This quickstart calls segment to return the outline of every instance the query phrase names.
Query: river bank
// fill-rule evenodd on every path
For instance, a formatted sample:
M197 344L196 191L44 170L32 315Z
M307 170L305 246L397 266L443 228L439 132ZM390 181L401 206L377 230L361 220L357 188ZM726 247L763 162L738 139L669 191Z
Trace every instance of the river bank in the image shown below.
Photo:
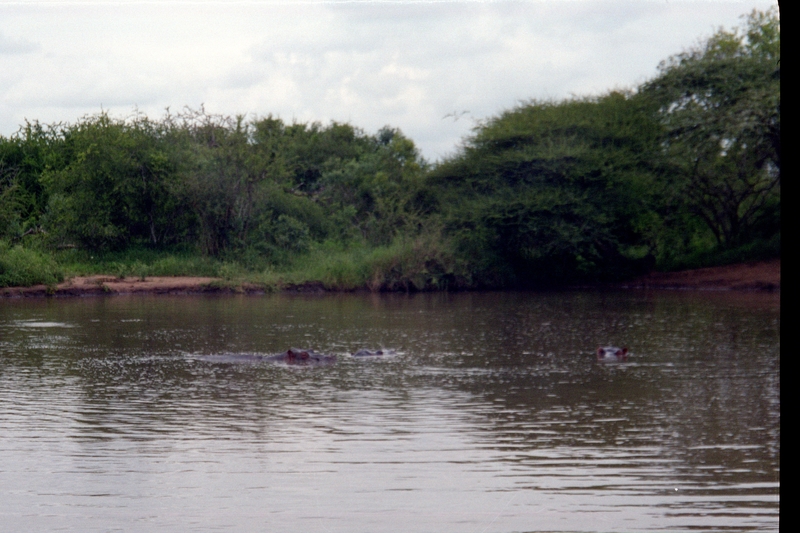
M270 290L262 285L250 283L238 283L212 277L119 277L98 275L73 277L55 286L37 285L29 287L7 287L0 289L0 297L60 297L140 293L148 294L233 293L264 293ZM780 291L781 263L780 259L766 261L761 261L675 272L662 273L654 272L627 282L613 284L614 288L635 289L709 290L758 291ZM320 282L281 287L280 290L288 292L325 292L325 288Z
M654 272L624 283L616 284L621 288L644 289L707 290L779 291L781 283L781 261L780 258L766 261L758 261L675 272Z

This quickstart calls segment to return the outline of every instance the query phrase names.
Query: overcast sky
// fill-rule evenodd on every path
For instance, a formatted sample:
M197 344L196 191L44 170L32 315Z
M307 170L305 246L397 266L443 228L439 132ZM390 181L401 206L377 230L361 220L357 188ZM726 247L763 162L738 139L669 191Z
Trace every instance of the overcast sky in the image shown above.
M615 88L633 88L656 74L658 62L710 36L717 28L738 25L742 14L777 6L776 0L704 1L682 0L541 0L480 2L468 1L270 1L256 0L118 1L0 0L0 135L12 135L26 119L44 122L71 122L104 109L121 118L138 109L157 119L168 106L173 112L203 104L208 112L257 116L272 114L288 121L349 122L371 133L385 125L398 127L417 144L426 158L434 161L453 152L478 121L533 98L556 99L602 93Z

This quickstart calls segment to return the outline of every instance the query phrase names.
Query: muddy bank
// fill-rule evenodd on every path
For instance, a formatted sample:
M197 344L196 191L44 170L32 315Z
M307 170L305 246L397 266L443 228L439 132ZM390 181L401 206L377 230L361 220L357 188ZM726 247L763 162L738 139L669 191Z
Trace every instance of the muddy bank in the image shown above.
M187 294L220 293L263 294L270 291L264 286L252 283L235 283L226 281L220 278L183 276L179 277L147 277L143 279L138 277L119 277L103 275L73 277L53 287L38 285L27 287L8 287L0 288L0 297L61 297L124 294ZM310 282L298 285L288 285L282 288L282 292L295 292L312 293L327 292L322 282Z
M131 277L119 278L111 276L88 276L72 278L54 287L39 285L28 287L8 287L0 289L0 295L7 297L23 297L54 296L58 297L96 295L141 293L156 294L182 294L226 291L231 289L223 286L218 278L204 277L148 277L143 280L137 277Z
M218 278L204 277L149 277L142 279L135 277L118 278L111 276L73 277L55 287L40 285L29 287L12 287L0 288L0 297L34 297L53 296L58 297L142 293L151 294L243 293L256 294L267 292L263 286L252 284L233 285ZM651 273L631 281L613 285L618 288L639 289L719 290L774 291L780 290L780 259L756 262L667 273ZM312 282L301 285L285 287L284 292L325 292L322 283Z
M651 273L634 280L614 285L621 288L650 289L703 290L773 291L780 291L781 275L781 259L773 260L743 263L731 265L665 273Z

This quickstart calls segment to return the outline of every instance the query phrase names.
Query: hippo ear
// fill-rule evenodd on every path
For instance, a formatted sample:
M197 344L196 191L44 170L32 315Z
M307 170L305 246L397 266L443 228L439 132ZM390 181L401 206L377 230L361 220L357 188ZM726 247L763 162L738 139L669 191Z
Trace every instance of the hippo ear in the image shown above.
M603 356L605 355L605 351L602 347L598 347L597 350L597 355L602 357Z

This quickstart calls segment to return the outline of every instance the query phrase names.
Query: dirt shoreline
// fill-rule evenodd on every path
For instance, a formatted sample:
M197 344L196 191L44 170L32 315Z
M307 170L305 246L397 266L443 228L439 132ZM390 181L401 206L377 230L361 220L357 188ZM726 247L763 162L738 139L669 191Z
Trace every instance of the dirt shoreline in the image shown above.
M781 283L781 259L775 259L766 261L758 261L675 272L662 273L654 272L630 281L616 284L618 288L633 289L708 290L757 291L779 291Z
M264 287L253 284L231 285L218 278L206 277L149 277L142 279L135 277L120 278L100 275L72 278L54 287L39 285L28 287L12 287L0 288L0 297L18 298L31 297L61 297L124 294L175 294L230 293L262 294L266 292ZM652 273L630 281L612 285L613 288L634 289L707 290L732 291L780 291L780 259L667 273ZM284 288L282 292L325 292L324 286L317 282Z

